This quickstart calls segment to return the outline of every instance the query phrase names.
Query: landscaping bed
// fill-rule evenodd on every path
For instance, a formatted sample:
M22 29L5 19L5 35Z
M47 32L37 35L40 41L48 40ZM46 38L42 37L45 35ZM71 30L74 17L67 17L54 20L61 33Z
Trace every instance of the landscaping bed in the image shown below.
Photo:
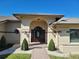
M7 54L5 55L0 55L0 59L31 59L31 54Z
M6 40L5 36L3 35L0 40L0 51L2 51L11 47L15 44L12 43L7 43Z
M15 44L10 43L8 44L6 44L6 46L2 48L0 48L0 51L2 51L6 49L10 48Z

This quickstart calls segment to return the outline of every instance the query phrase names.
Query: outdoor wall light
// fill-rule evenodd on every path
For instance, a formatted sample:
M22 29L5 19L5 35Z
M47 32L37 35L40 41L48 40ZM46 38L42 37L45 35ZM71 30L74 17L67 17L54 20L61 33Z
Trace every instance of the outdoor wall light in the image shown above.
M62 31L58 31L58 33L62 33Z
M70 31L66 31L66 33L70 33Z
M41 19L36 19L39 20Z
M58 32L54 30L53 32L56 33Z
M17 34L19 34L19 30L17 29L16 28L14 32Z

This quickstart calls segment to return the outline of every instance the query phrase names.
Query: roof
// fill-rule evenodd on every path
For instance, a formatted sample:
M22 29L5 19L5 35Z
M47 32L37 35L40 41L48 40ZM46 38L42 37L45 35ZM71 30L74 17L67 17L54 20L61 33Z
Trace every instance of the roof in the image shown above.
M13 21L19 21L16 17L12 16L0 16L0 21L8 21L6 20Z
M43 16L46 15L48 16L49 14L51 16L56 15L60 16L59 15L63 16L65 15L59 14L54 14L42 13L28 13L26 14L22 13L24 14L20 13L22 14L18 13L16 14L12 14L15 15L38 15L36 16L41 15Z
M17 13L19 14L13 14L16 18L20 18L26 16L24 17L28 16L26 17L31 16L29 17L36 16L47 17L52 18L53 17L58 18L56 17L60 18L64 17L64 15L58 14L53 14L41 13L36 13L32 14L34 13L29 14L31 13L25 14L21 14Z
M79 18L62 18L56 22L54 23L59 24L79 24Z

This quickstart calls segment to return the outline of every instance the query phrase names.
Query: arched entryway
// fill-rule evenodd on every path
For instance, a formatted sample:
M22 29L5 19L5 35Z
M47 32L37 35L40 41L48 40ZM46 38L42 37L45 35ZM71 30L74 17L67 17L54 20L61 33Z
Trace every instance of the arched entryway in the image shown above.
M42 28L38 26L36 27L35 28L31 30L31 42L39 42L44 43L45 41L45 30L42 29Z
M38 42L43 43L47 43L47 30L48 32L47 28L48 30L48 25L46 21L46 20L39 18L41 19L36 19L32 21L31 21L30 25L31 37L31 42Z

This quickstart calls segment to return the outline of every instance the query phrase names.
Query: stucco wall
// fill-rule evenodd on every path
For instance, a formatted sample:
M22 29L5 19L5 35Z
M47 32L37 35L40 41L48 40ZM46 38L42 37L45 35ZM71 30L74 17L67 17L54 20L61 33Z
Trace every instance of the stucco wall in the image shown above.
M71 42L70 41L70 31L69 33L70 29L79 29L79 25L77 24L78 25L74 24L76 25L71 24L73 25L69 24L71 25L66 24L68 25L57 25L56 29L58 30L56 31L62 31L58 33L58 36L59 40L58 38L59 44L59 49L63 52L67 53L71 54L69 53L75 54L79 53L79 49L78 51L79 47L79 43Z
M36 26L39 26L42 27L44 30L47 30L45 25L47 24L41 22L33 22L33 20L32 19L24 19L24 20L21 20L22 23L21 23L21 44L23 40L25 37L29 43L31 43L31 29L34 29ZM25 30L27 33L25 33ZM33 22L33 23L32 22ZM29 32L29 33L28 32Z
M39 21L33 21L30 25L31 29L34 29L35 27L40 26L43 30L47 31L47 27L48 25L46 24L48 23L42 20Z
M30 26L29 28L30 24L30 20L27 19L21 20L21 25L20 36L21 34L20 39L20 43L21 45L25 37L27 39L28 43L30 43L31 39L30 35L31 37L30 32Z
M0 23L0 31L6 31L5 30L5 23ZM0 40L3 34L5 37L5 33L2 33L0 32Z
M7 43L20 43L20 34L12 33L6 33L6 36L5 34L7 41ZM6 24L6 28L5 28L7 32L13 32L18 28L20 28L20 22L7 22Z
M20 31L21 37L19 38L21 38L20 42L21 40L21 45L23 40L25 37L30 44L31 42L31 34L30 30L37 26L39 26L43 28L45 31L46 29L46 33L47 32L45 36L46 37L45 40L47 44L50 40L51 39L53 39L52 30L51 28L50 30L50 25L49 25L52 21L52 24L55 20L56 19L51 20L53 19L48 19L40 18L36 17L38 18L32 18L26 19L28 18L24 19L21 19L21 23L22 21L21 26L21 33ZM37 19L43 20L40 22L36 21ZM46 25L43 21L46 21L47 23ZM32 24L30 24L34 21L35 21L37 22L35 22ZM58 41L54 39L55 43ZM26 34L25 32L26 30ZM28 34L28 32L29 32L29 33Z
M57 36L58 34L53 32L53 29L51 25L49 25L48 26L48 30L47 37L47 42L49 45L49 42L52 38L55 44L55 47L58 48L58 37ZM53 19L49 19L48 22L48 24L50 24L51 22L54 23L55 21L55 19L51 20Z

